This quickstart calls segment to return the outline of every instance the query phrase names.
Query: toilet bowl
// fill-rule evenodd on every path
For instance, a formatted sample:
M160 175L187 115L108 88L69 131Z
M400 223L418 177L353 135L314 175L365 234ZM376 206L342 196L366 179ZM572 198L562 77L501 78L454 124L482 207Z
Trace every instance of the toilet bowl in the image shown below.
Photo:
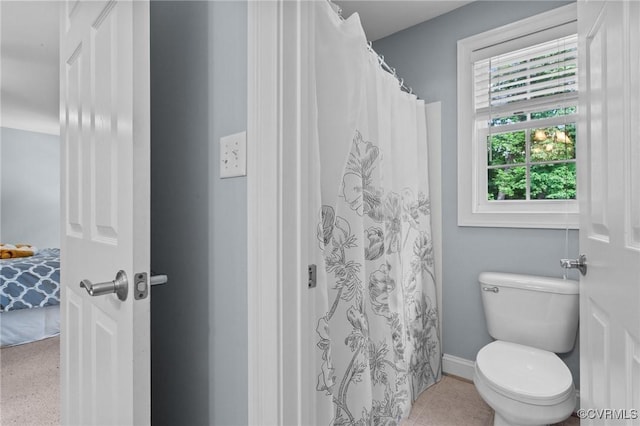
M481 397L495 410L494 425L545 425L562 421L570 416L575 406L576 393L570 371L557 355L551 352L509 342L495 341L482 348L477 357L474 375L474 383Z
M494 422L495 426L544 425L559 422L570 416L575 407L576 393L571 373L566 365L554 352L568 352L574 347L578 323L578 281L514 274L492 273L481 273L479 279L489 334L497 340L485 346L478 352L475 365L474 383L480 395L495 411Z

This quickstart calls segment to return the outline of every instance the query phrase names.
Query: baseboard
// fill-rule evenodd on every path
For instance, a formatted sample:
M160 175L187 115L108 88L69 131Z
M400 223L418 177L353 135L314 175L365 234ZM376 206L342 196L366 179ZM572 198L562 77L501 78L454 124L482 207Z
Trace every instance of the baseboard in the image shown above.
M444 353L442 361L443 373L453 375L472 381L473 379L475 364L475 362L462 358Z

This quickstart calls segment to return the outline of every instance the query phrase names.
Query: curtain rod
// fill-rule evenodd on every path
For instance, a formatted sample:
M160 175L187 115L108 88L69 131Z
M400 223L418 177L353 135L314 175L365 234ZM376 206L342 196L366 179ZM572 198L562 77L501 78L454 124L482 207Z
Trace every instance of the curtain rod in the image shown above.
M379 54L373 49L371 40L367 42L367 50L377 56L378 62L380 67L385 71L391 74L398 82L401 90L407 92L405 93L413 94L413 89L409 86L404 85L404 79L399 77L396 72L396 69L390 66L386 63L384 59L384 55ZM341 20L345 20L342 14L342 8L331 0L326 0Z

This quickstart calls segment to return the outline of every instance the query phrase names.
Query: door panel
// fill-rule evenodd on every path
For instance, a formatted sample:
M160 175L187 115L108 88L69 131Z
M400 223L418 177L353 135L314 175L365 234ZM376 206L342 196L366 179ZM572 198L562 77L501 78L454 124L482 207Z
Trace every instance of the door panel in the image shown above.
M625 182L627 189L625 196L628 203L626 207L625 233L627 237L627 243L629 248L640 250L640 166L640 145L634 135L640 135L640 78L629 78L629 104L626 110L629 114L627 120L631 137L625 139L625 156L626 160L625 167ZM637 48L640 44L640 3L631 1L628 5L628 13L630 17L629 30L629 62L628 69L633 70L640 70L640 49Z
M609 234L607 219L607 208L609 204L607 198L607 140L607 115L602 113L606 109L608 92L606 88L607 70L606 62L607 46L607 35L606 28L603 24L605 17L601 15L591 31L590 37L587 38L587 53L590 66L587 71L589 77L587 82L590 95L590 102L587 108L589 117L588 124L589 144L587 149L591 150L589 169L590 188L589 195L590 225L590 236L608 242Z
M626 336L626 366L625 366L627 381L627 400L626 407L640 407L640 341L627 333Z
M117 13L113 11L115 3L109 3L92 26L91 37L92 69L91 90L93 94L94 110L95 141L92 145L91 157L92 171L92 185L91 192L93 197L92 204L92 239L115 245L118 244L117 236L118 188L118 178L117 161L119 152L118 139L111 136L117 131L118 117L116 90L118 85L117 74L113 69L117 64L117 58L115 48L117 44Z
M66 99L66 115L69 122L67 129L65 150L66 162L68 168L64 184L68 195L66 199L67 215L66 230L68 235L81 237L83 231L82 220L82 196L82 166L83 150L80 141L81 137L79 124L82 110L80 97L81 89L81 78L84 59L81 45L77 45L72 51L68 58L64 61L64 78L67 82L65 95Z
M63 304L61 308L62 317L61 326L61 353L66 360L66 364L61 358L61 384L65 397L63 397L63 404L68 401L81 401L84 390L80 375L73 371L70 366L82 366L82 349L83 324L81 316L82 308L82 301L79 295L69 291L62 300ZM80 424L80 418L78 410L72 411L67 408L67 417L62 416L63 424ZM66 407L63 405L63 413Z
M587 255L588 270L586 276L581 277L580 311L581 331L581 409L639 409L640 374L638 370L640 331L640 286L639 215L638 134L638 100L640 92L637 80L640 15L637 4L629 1L613 2L579 1L578 6L580 81L579 133L583 135L578 153L579 197L581 201L580 250ZM614 424L620 420L602 417L584 420L585 424Z
M113 425L148 424L150 420L150 371L149 298L135 300L132 287L135 275L149 272L149 180L149 4L144 1L67 1L61 12L61 138L63 142L63 228L61 270L61 360L62 424L103 424ZM125 301L111 293L93 297L78 284L85 279L94 284L113 281L119 270L124 271L130 283Z
M590 388L593 389L592 398L596 406L609 407L608 390L610 364L609 347L609 317L592 302L588 310L590 323L588 324L589 334L589 340L592 346L592 350L590 352L589 373L591 381Z

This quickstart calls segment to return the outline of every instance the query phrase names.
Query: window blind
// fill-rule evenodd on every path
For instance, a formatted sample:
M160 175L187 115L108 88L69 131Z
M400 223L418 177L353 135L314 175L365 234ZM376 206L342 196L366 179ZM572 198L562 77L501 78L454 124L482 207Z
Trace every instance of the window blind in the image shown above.
M572 35L474 62L474 96L476 112L484 112L490 109L503 107L512 104L531 103L527 101L546 101L553 102L555 98L566 101L568 97L578 97L577 35Z

